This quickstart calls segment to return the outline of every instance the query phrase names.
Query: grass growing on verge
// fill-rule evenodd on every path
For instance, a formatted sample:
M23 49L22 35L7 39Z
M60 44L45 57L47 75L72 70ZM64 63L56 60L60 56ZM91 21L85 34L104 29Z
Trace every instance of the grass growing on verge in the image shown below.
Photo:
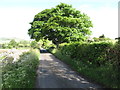
M34 88L35 83L36 71L37 67L39 63L39 51L37 50L31 50L28 52L26 52L21 55L20 56L19 60L18 61L13 63L9 63L3 67L2 68L2 88Z
M114 88L120 88L119 83L120 83L117 78L118 76L118 72L111 67L113 66L103 66L97 67L93 65L89 65L84 63L83 62L72 59L68 56L61 54L60 50L54 49L50 52L52 53L58 58L66 63L72 67L70 68L73 68L75 70L88 78L89 78L94 81L99 83L105 87Z

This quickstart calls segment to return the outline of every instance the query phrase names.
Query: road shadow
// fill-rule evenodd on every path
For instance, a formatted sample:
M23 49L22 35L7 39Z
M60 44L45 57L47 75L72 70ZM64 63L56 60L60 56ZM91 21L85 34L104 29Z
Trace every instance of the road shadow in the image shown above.
M47 53L49 52L45 49L39 49L40 53Z
M80 88L80 90L84 90L88 88L88 89L93 90L99 90L95 88L99 88L99 89L100 90L101 87L97 85L91 83L86 80L82 77L76 74L76 72L72 70L65 64L56 58L52 54L48 53L43 53L42 52L41 57L39 68L37 72L38 76L36 82L37 80L36 84L36 88Z

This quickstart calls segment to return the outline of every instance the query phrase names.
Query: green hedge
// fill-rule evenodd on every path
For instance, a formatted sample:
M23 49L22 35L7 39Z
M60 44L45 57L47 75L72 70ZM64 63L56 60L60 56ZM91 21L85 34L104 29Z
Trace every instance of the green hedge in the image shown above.
M39 63L39 51L31 50L33 51L26 52L22 54L17 62L13 63L8 63L6 66L2 67L2 86L3 90L5 88L34 88L36 75L36 70Z
M110 48L109 52L107 54L107 60L109 60L109 61L115 68L119 68L120 70L120 41L119 41L117 42L116 42L112 48Z
M113 88L120 88L120 73L119 75L120 69L120 59L119 61L120 55L120 43L118 42L115 44L110 43L112 42L95 42L91 43L81 42L78 42L74 43L65 43L60 45L59 48L60 49L54 49L50 51L55 55L55 56L69 65L75 70L86 77L90 78L92 80L101 84L106 87Z
M101 42L95 43L96 42L92 43L81 43L77 42L75 43L65 44L61 49L62 54L64 54L71 57L72 58L76 60L77 60L81 61L85 63L94 64L98 66L104 65L107 61L106 59L106 55L109 50L112 46L112 43L105 42Z

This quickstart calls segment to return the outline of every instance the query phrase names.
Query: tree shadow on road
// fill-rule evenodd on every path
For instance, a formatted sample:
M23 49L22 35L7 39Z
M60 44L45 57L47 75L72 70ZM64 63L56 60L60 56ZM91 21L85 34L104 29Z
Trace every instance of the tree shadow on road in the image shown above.
M91 88L91 90L93 90L94 88L100 88L100 86L93 84L89 82L82 77L76 74L76 72L72 70L65 64L53 56L52 54L48 53L42 53L42 57L47 57L45 58L41 58L39 68L37 72L38 76L36 82L37 80L36 84L36 88L81 88L81 89L82 90L83 87L84 89L87 88ZM95 89L96 90L98 89Z

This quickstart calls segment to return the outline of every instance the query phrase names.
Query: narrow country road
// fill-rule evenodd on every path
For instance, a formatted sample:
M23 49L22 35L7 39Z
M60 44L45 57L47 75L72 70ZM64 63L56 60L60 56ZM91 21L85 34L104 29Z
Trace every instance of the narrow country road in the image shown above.
M81 88L81 90L84 89L82 90L87 90L88 88L92 88L89 90L97 90L97 88L101 88L100 86L89 82L80 76L76 74L76 72L72 70L65 64L53 56L52 54L48 53L41 53L40 60L40 64L38 69L37 72L38 75L36 79L36 86L34 87L39 88Z

